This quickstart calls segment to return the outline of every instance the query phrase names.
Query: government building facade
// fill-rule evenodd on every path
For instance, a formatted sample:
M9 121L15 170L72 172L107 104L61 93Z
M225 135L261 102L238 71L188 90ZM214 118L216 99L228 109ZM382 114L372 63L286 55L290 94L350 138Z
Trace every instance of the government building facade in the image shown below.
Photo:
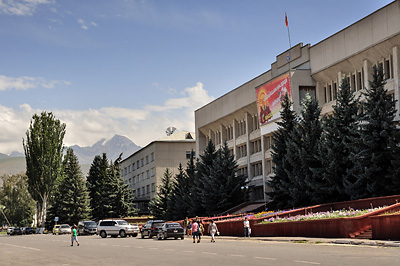
M272 133L278 129L280 98L288 91L291 96L294 110L299 113L301 109L301 102L308 93L317 99L322 109L323 114L332 112L332 107L335 103L342 78L347 78L352 90L359 94L369 87L369 82L372 78L372 66L382 66L387 80L386 88L397 101L397 115L395 119L399 119L400 101L400 49L400 0L396 0L366 17L314 45L300 43L276 57L276 61L271 64L271 68L267 71L195 111L196 155L202 154L209 140L213 142L217 148L226 141L238 164L238 174L246 175L249 187L250 201L265 203L269 201L267 194L270 190L266 183L273 174L273 166L271 155Z

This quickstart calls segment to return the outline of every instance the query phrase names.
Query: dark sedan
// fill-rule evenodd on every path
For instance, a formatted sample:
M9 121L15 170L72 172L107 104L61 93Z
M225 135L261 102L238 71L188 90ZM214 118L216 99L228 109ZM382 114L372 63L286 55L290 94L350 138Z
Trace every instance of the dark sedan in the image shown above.
M34 228L30 227L26 227L24 231L24 234L34 234L35 232Z
M164 223L162 227L160 228L158 232L157 237L160 241L162 239L173 238L177 239L179 238L184 239L184 231L180 224L178 223Z

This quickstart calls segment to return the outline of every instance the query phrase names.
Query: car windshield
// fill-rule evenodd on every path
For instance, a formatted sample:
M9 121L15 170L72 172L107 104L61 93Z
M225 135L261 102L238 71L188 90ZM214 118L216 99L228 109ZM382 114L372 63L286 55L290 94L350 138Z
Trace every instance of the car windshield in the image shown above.
M163 227L161 226L165 223L159 222L161 223L153 223L153 227Z
M182 227L177 223L170 223L172 224L167 224L167 227L170 228L177 228Z
M95 227L98 225L94 222L92 221L90 222L86 222L83 224L87 227Z
M123 221L118 221L116 222L120 225L129 225L129 223L125 221L121 220Z
M69 228L69 225L62 225L61 228Z

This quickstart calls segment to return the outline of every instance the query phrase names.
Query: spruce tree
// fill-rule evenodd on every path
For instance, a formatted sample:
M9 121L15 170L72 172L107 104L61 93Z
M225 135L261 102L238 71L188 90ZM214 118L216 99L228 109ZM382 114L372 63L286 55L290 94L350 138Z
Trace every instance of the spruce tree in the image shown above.
M245 185L245 176L241 175L237 176L237 164L228 147L226 141L223 146L216 152L216 157L211 168L210 175L203 179L204 189L202 195L202 203L205 210L205 214L209 216L214 216L235 206L242 202L243 193L241 187Z
M158 188L158 191L155 197L149 204L150 214L156 218L157 219L166 219L169 215L168 203L171 197L172 189L173 176L168 167L166 169L163 176L161 180L161 184Z
M291 199L288 205L295 207L319 203L323 198L323 193L321 189L323 183L322 178L314 173L311 169L320 168L320 162L316 156L319 142L322 130L319 118L321 110L317 101L308 94L307 95L303 102L303 107L301 111L301 120L297 126L290 135L286 144L288 149L287 156L289 167L285 168L288 175L290 177L292 186L290 187Z
M54 208L52 208L52 214L58 216L61 223L76 224L81 220L88 219L90 214L89 203L89 198L82 172L76 155L74 154L73 149L69 148L67 151L63 161L63 176L58 186L54 204Z
M178 168L178 172L173 183L172 188L171 200L169 202L170 208L169 206L171 216L171 220L177 220L184 219L188 214L188 196L189 190L188 177L181 163Z
M193 217L194 216L203 216L206 212L203 201L206 192L204 186L204 182L207 182L210 178L213 167L214 162L216 158L216 150L213 143L210 139L205 149L203 154L200 155L200 159L197 163L197 171L194 177L193 184L191 188L191 202L189 211L189 215Z
M392 193L394 188L393 175L392 162L395 158L394 154L399 134L394 120L396 112L395 107L395 102L385 88L386 81L385 81L382 67L378 68L374 65L372 75L373 79L370 83L370 88L364 93L365 101L362 105L363 108L362 121L359 125L359 139L354 141L355 152L352 158L354 164L353 168L349 170L349 174L345 180L346 190L351 199L355 199L388 195Z
M332 114L324 116L322 120L322 126L323 130L318 151L318 158L321 162L321 168L314 169L314 174L322 176L324 184L321 188L324 196L320 203L345 201L351 198L345 193L344 182L348 170L352 168L353 164L351 159L353 148L351 144L353 140L358 138L357 126L359 119L358 113L359 105L359 98L355 98L353 91L350 88L347 78L345 76L342 81L335 105L333 105L333 110Z
M89 192L90 199L91 215L93 219L98 220L104 218L105 208L104 204L106 204L107 199L104 198L103 195L105 183L107 179L109 163L105 152L102 156L95 156L90 168L89 173L87 177L87 181L86 185Z
M289 94L286 94L281 104L281 121L277 123L279 127L277 131L273 133L272 150L272 161L275 165L274 170L274 174L268 182L267 180L267 184L272 190L268 194L275 205L278 209L282 209L290 207L289 202L291 198L290 194L291 180L287 173L286 168L290 173L290 165L287 160L287 142L293 131L297 123L297 115L292 109L292 103L290 100Z

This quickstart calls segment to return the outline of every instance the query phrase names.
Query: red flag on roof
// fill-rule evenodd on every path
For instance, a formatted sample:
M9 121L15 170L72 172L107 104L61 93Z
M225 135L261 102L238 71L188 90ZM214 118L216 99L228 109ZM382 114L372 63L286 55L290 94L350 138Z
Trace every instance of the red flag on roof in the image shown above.
M285 19L286 27L288 27L288 21L287 16L285 11Z

